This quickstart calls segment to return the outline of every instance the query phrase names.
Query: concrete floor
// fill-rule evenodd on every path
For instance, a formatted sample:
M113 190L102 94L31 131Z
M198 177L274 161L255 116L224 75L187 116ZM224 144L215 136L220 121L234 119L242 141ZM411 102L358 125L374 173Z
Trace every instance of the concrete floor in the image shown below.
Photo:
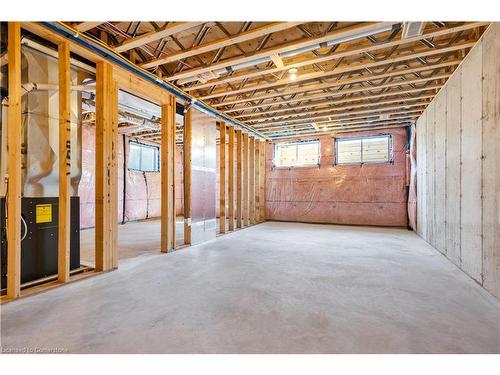
M159 217L140 221L128 222L122 225L118 225L118 256L120 261L131 258L143 255L156 253L160 251L160 245L161 221ZM94 228L80 230L80 260L82 265L95 266L95 249L94 242L95 232ZM184 228L183 217L177 217L176 222L176 241L178 245L182 245L184 240Z
M167 254L148 255L122 261L117 271L90 278L3 305L1 313L3 348L25 347L60 348L79 353L500 353L500 302L412 232L402 229L376 228L268 222L220 237L214 241Z

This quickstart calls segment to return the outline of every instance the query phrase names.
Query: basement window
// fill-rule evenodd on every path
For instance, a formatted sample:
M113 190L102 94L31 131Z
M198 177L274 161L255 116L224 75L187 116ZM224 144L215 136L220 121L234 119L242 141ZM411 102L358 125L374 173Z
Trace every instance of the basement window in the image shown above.
M392 139L390 135L378 135L374 136L335 139L335 158L336 164L352 164L375 163L382 163L392 161Z
M292 167L315 166L319 165L320 145L319 140L314 140L312 141L306 141L290 143L280 143L275 145L274 150L274 167Z
M128 165L128 169L131 170L146 172L160 172L159 147L134 141L129 141L129 150Z

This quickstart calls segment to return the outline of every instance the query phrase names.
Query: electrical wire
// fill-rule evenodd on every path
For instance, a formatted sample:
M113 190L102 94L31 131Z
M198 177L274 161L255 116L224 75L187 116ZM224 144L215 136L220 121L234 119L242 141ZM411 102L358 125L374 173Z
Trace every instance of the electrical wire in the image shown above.
M28 231L27 224L24 218L21 215L21 219L24 229L24 234L21 238L21 242L26 238Z

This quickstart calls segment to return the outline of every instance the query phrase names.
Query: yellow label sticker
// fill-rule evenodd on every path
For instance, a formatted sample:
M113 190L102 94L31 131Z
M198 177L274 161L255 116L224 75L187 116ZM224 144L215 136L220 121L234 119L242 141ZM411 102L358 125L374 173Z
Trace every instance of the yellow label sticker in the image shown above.
M40 205L36 205L36 223L45 223L52 222L52 204L38 204Z

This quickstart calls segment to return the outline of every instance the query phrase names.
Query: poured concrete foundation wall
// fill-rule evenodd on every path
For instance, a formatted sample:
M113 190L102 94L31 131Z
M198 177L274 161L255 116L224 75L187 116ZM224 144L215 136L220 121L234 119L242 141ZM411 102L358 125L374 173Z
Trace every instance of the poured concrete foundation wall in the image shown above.
M126 189L125 197L126 201L125 208L125 222L161 216L161 203L160 199L161 177L159 172L141 172L127 169L125 177ZM95 167L95 128L91 126L82 126L82 176L78 190L80 198L80 228L94 227L95 207L94 173ZM119 136L117 155L118 159L118 222L123 222L123 183L124 163L128 159L124 157L123 136ZM178 216L183 214L183 167L182 146L178 146L176 157L176 179L175 183L176 197L176 209ZM125 136L125 146L127 151L129 138Z
M475 46L419 119L416 126L417 138L417 233L464 271L496 296L500 297L500 109L500 23L493 23Z
M274 143L268 143L266 153L266 219L272 220L343 224L390 226L406 226L408 222L407 207L407 189L406 162L407 128L402 128L346 133L337 138L383 134L392 134L393 146L393 163L376 163L359 165L334 165L334 140L332 136L320 137L321 150L320 167L277 168L273 167L273 157Z

